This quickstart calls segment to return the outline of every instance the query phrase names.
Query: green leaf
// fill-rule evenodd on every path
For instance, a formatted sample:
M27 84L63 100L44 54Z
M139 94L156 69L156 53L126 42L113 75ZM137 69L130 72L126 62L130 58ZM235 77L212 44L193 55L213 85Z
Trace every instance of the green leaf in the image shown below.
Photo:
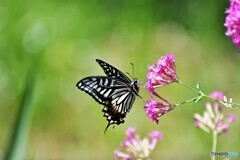
M201 95L197 97L192 101L195 103L200 102L202 99L202 95Z
M201 90L200 86L199 81L196 85L197 90L200 91L201 91Z

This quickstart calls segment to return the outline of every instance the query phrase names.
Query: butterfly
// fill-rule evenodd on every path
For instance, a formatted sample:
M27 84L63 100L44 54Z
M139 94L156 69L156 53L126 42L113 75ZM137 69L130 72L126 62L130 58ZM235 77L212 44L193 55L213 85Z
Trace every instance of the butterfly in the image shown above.
M107 76L90 76L82 79L75 85L80 89L88 94L100 104L103 105L103 110L102 108L103 115L106 119L108 123L105 129L104 134L111 124L112 125L124 123L126 115L131 109L137 95L141 98L139 94L139 90L138 79L134 78L132 82L124 73L107 63L99 59L96 59L97 62L101 67Z

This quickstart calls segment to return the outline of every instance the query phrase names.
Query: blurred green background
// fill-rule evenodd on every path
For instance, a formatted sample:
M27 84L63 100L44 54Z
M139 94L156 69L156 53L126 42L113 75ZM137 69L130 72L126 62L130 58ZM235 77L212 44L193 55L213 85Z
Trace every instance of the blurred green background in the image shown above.
M139 134L145 136L152 130L158 129L164 133L164 140L159 143L151 155L151 159L208 159L211 148L211 136L194 127L193 114L196 112L203 113L203 102L192 105L188 104L178 108L161 117L159 126L147 119L143 107L144 103L140 99L136 100L132 109L123 125L116 126L114 130L110 127L106 134L103 134L107 121L102 116L102 107L98 104L88 95L77 89L75 85L82 78L92 75L105 75L94 59L98 58L110 63L124 72L131 72L132 69L130 63L134 63L135 69L135 77L144 80L147 72L146 67L166 53L175 52L177 74L182 81L193 86L199 81L205 93L210 93L214 90L220 90L236 102L240 102L240 77L239 73L240 65L240 55L235 46L231 43L231 39L225 36L224 20L225 16L225 10L228 6L228 0L204 0L198 1L188 0L178 1L148 0L118 1L108 0L104 1L96 0L81 1L73 0L66 1L58 0L31 0L11 0L0 0L0 159L4 158L9 148L19 145L21 149L20 153L26 160L37 159L113 159L113 150L119 148L124 136L124 131L129 127L136 127ZM239 120L231 126L228 134L219 137L217 151L234 151L240 153ZM171 102L176 103L196 96L196 94L176 84L157 89L160 94ZM22 131L21 141L15 142L16 124ZM240 108L225 109L225 113L234 113L238 118L240 115ZM24 116L21 121L17 118L23 105L25 107ZM142 87L140 93L146 100L149 96Z

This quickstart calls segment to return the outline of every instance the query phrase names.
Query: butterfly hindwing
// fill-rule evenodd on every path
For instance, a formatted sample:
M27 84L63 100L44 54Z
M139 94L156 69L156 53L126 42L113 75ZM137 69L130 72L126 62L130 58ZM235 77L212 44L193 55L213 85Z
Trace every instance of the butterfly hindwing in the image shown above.
M103 110L102 108L102 112L105 114L103 116L107 118L105 119L109 122L108 123L105 129L104 133L105 133L107 129L110 125L115 124L120 125L118 124L124 123L124 120L126 116L126 113L122 114L121 113L117 113L113 110L111 110L111 108L107 106L104 106Z

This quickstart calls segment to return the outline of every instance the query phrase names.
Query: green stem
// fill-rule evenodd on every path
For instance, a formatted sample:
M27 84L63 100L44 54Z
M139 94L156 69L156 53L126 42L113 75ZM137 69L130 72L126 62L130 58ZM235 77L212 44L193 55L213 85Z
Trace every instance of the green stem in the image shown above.
M178 83L193 91L200 94L201 93L197 90L188 85L184 83L179 80L178 79Z
M240 104L234 103L236 102L231 102L223 100L217 98L213 98L209 96L205 95L202 95L210 99L218 101L224 103L230 104L234 106L240 107Z
M212 152L215 153L216 152L217 140L217 131L214 130L212 133ZM211 158L211 160L215 160L215 155L212 155Z
M240 107L240 104L239 104L232 102L227 101L216 98L213 98L205 94L200 90L195 89L188 85L184 83L179 80L177 82L187 88L199 94L200 96L208 98L213 100L218 101L222 103L225 103L230 104L234 106Z
M240 107L240 104L234 103L235 102L230 102L222 100L219 100L220 102L230 104L233 106L235 106Z
M178 105L183 105L183 104L191 102L197 99L199 96L193 98L180 103L174 104L172 105L175 107L180 106Z

